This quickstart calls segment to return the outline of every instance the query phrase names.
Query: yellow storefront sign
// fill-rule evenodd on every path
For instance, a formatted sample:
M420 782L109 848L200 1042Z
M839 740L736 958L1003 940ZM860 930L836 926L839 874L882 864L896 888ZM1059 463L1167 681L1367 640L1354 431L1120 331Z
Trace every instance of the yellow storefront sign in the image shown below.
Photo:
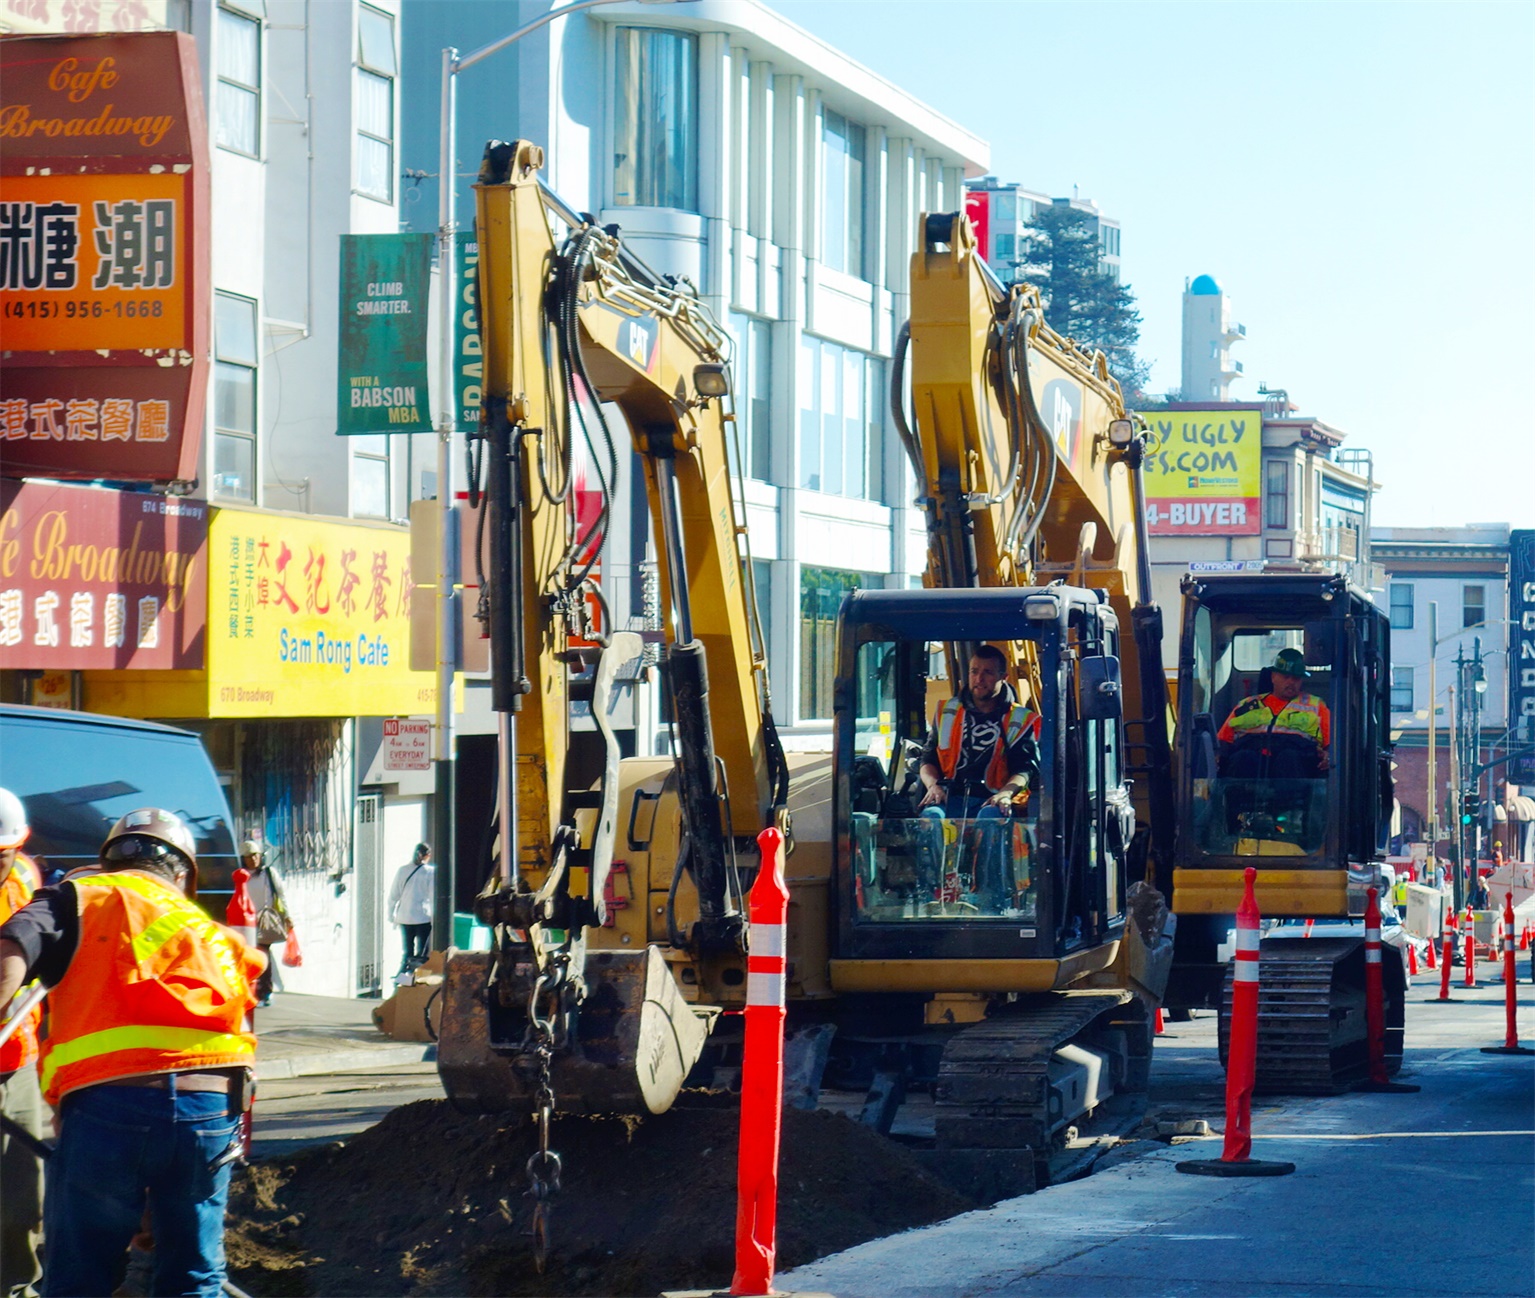
M279 512L215 509L208 529L209 579L205 672L92 673L88 678L88 706L129 715L226 718L411 715L433 711L436 697L434 673L410 671L409 615L412 592L409 531L399 527L322 520Z

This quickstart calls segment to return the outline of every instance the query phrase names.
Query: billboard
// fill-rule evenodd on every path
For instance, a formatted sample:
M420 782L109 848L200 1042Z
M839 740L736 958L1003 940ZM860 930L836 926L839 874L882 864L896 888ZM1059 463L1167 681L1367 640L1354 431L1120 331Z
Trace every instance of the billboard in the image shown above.
M1535 782L1535 530L1511 530L1510 535L1510 556L1509 723L1512 734L1513 755L1509 761L1507 779L1528 795Z
M1150 535L1154 536L1254 536L1260 533L1262 408L1221 406L1216 408L1151 412L1144 416L1152 434L1144 468Z
M467 433L478 432L480 426L484 368L482 343L478 318L478 275L479 255L477 235L471 232L458 234L456 246L457 301L455 307L454 341L457 397L456 430Z
M337 431L343 435L431 431L432 425L428 377L427 338L429 315L430 256L434 238L431 234L341 235L340 300Z
M9 480L0 482L0 668L61 672L90 669L194 669L203 666L206 616L208 507L205 502L154 494Z
M194 41L180 32L0 38L0 323L6 338L0 365L0 455L8 475L148 481L192 480L197 474L205 409L210 298L207 141Z

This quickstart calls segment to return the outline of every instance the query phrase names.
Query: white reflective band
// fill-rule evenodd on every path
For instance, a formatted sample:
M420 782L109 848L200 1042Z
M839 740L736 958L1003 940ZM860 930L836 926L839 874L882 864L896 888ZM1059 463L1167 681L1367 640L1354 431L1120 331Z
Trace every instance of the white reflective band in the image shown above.
M1367 927L1365 931L1365 941L1379 943L1381 939L1381 931L1379 927Z
M1260 935L1257 930L1243 929L1236 929L1235 949L1239 952L1257 952L1260 944Z
M1234 965L1233 982L1240 982L1257 983L1259 979L1259 970L1256 962L1239 962Z
M748 973L747 980L747 1005L783 1008L785 1004L785 980L781 974L770 974Z
M1381 954L1378 947L1372 947L1366 946L1366 959L1367 963L1379 964L1381 961Z
M782 956L784 952L784 926L780 924L764 924L752 923L749 928L749 953L755 956Z

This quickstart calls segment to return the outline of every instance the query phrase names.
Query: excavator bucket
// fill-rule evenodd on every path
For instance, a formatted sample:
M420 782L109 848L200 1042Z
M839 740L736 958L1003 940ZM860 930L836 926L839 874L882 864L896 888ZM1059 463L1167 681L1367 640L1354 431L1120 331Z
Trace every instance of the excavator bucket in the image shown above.
M556 1049L550 1070L557 1111L567 1113L665 1113L701 1053L718 1009L687 1003L657 947L637 951L589 951L583 968L588 991L577 1012L575 1039ZM530 1051L525 1050L527 1019L525 1008L498 1005L491 984L494 953L450 952L445 968L437 1067L447 1095L461 1110L492 1113L531 1108L540 1077Z

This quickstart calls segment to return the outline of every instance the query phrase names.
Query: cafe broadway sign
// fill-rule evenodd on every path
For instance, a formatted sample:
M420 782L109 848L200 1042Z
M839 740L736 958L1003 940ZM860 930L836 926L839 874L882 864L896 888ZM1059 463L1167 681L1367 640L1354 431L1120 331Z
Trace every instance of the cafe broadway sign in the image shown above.
M194 42L179 32L12 37L0 39L0 321L6 348L0 363L0 457L8 475L147 481L189 480L197 476L207 379L209 284L207 142Z
M199 668L203 665L206 617L208 508L204 502L159 495L8 480L0 483L0 668L42 670Z

